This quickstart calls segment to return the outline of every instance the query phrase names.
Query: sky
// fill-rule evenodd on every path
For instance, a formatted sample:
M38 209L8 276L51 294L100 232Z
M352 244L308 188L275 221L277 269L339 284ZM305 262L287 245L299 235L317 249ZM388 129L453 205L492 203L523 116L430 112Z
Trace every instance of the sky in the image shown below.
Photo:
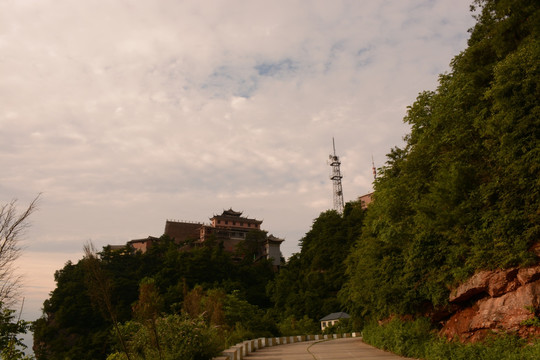
M402 119L420 91L436 89L439 74L448 72L451 59L466 47L469 29L474 24L468 0L324 0L227 1L129 0L0 0L0 165L0 204L16 199L21 211L41 192L38 210L30 218L31 225L22 240L24 251L17 264L23 277L24 319L33 320L41 315L41 305L55 286L53 274L67 262L81 259L83 243L91 240L98 249L108 244L123 244L132 239L162 235L166 219L205 222L229 207L263 221L262 228L286 241L281 246L285 258L299 251L298 243L319 214L334 207L328 160L334 138L341 164L345 202L372 191L372 161L380 168L391 148L402 145L409 128Z

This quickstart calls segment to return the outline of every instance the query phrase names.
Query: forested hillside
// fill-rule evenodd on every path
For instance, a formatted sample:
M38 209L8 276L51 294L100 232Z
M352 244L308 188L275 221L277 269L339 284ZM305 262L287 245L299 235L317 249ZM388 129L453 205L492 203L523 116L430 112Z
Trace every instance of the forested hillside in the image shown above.
M275 326L264 323L264 310L271 305L265 291L266 283L274 277L271 261L264 260L254 263L252 257L247 256L240 262L233 260L232 255L218 246L205 247L186 252L179 252L179 245L163 236L159 242L144 254L129 250L113 250L106 248L94 259L86 257L75 264L69 262L55 274L56 288L44 305L44 316L35 323L34 338L34 350L38 359L103 359L120 345L118 337L114 334L112 313L118 324L126 323L129 331L130 322L138 319L135 304L143 302L149 296L153 296L151 311L156 317L164 315L163 321L172 321L166 315L188 313L195 321L203 312L210 313L202 306L190 306L190 301L198 303L209 295L213 295L215 317L203 323L207 325L219 326L223 331L215 334L219 348L239 337L270 335ZM95 267L99 272L99 281L105 285L96 284ZM108 300L104 298L102 288L109 289ZM111 304L111 310L107 308L106 300ZM152 286L149 295L149 282Z
M535 264L539 259L529 250L540 238L540 75L540 4L536 1L517 0L475 1L478 8L477 23L472 30L467 49L451 61L451 73L440 75L438 89L421 93L414 104L409 107L405 121L412 126L404 147L392 149L385 167L380 169L375 186L374 202L369 208L363 231L347 261L348 281L340 296L356 316L382 318L392 314L413 314L446 304L450 289L479 269L505 268Z

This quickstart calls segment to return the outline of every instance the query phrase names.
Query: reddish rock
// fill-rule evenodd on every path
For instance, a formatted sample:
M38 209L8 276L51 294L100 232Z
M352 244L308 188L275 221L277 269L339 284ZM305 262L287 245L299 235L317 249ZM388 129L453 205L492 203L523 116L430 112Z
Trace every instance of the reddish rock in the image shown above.
M466 341L472 334L470 325L472 321L472 319L476 316L478 308L477 306L472 306L459 311L455 314L448 320L440 331L440 335L445 337L451 339L457 338L462 341Z
M467 281L451 292L449 300L452 302L461 302L469 299L474 296L487 291L488 287L488 281L492 271L481 271L474 275Z
M540 279L540 264L537 265L532 267L520 269L518 272L517 276L517 280L519 281L521 285L524 285L530 282L536 281L536 280Z
M535 316L530 312L530 307L539 308L540 284L540 280L518 288L516 291L510 292L500 297L486 298L478 302L478 311L475 317L471 320L470 326L472 330L481 329L494 329L501 328L512 331L518 330L522 322Z
M478 272L452 292L449 298L450 302L462 302L468 300L477 295L484 293L492 297L500 296L508 292L513 291L518 288L520 284L517 279L518 271L517 267L505 270L489 271L484 271Z
M532 326L522 326L518 331L518 335L522 338L530 339L533 340L540 339L540 327L538 326L534 326L530 325Z
M507 292L516 290L519 286L519 282L515 279L518 273L518 268L513 268L505 270L494 271L488 279L488 293L491 297L495 297L500 296L507 293Z
M476 274L452 292L449 300L461 308L444 322L440 334L450 339L457 338L465 342L472 342L480 340L493 331L514 332L523 337L535 338L540 336L540 327L522 325L525 320L532 319L540 312L540 264L531 267L520 269L514 268L505 270L489 271L482 271ZM475 298L478 299L469 306L463 306Z

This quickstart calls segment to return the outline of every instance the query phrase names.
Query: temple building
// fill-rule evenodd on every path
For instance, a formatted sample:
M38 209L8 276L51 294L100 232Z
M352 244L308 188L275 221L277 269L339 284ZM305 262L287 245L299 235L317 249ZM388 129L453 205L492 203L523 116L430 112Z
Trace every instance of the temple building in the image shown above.
M274 236L261 229L262 220L259 220L242 216L242 212L238 212L231 209L223 211L221 215L214 215L209 219L210 223L206 224L195 222L191 222L167 220L165 226L164 234L175 241L178 244L182 245L181 250L188 251L193 248L211 243L223 246L224 250L234 254L241 244L249 238L249 234L258 231L262 238L257 240L257 258L273 259L272 260L274 266L280 266L281 262L281 256L280 245L284 240ZM146 252L158 238L150 236L148 238L140 239L135 239L128 242L134 249L142 252Z
M237 212L231 209L227 210L224 210L221 215L215 215L209 220L211 221L210 225L203 225L200 229L200 243L210 240L208 239L213 238L220 243L223 243L224 248L226 251L233 252L242 241L246 240L246 236L250 231L257 230L261 230L262 221L241 216L243 212Z

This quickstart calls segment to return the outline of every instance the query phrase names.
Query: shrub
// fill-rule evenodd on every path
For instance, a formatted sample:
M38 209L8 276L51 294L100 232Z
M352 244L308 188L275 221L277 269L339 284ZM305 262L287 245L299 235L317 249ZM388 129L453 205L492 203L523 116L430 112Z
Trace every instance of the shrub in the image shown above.
M218 354L222 347L220 337L216 329L206 324L202 317L194 319L178 315L170 315L156 319L156 326L157 336L151 333L152 328L135 321L131 321L121 326L121 331L128 340L128 352L131 360L148 359L179 360L203 360L210 359ZM127 360L125 353L117 352L108 356L107 360ZM154 339L158 338L157 343Z
M279 330L282 336L290 336L310 334L314 334L320 332L320 328L318 323L311 319L306 315L301 319L297 319L293 316L289 316L278 324Z
M393 352L397 354L409 357L421 358L425 352L425 347L434 337L431 329L431 325L428 319L422 318L412 321L405 321L395 318L383 326L376 324L371 324L365 327L363 333L363 337L366 342L376 347Z
M494 334L483 342L472 344L465 344L450 341L437 337L428 319L418 319L414 321L405 321L394 319L385 325L371 324L364 328L363 337L366 342L376 347L396 353L403 356L429 360L467 360L471 359L494 360L533 360L540 359L540 340L533 344L527 344L525 340L510 334L498 335Z

